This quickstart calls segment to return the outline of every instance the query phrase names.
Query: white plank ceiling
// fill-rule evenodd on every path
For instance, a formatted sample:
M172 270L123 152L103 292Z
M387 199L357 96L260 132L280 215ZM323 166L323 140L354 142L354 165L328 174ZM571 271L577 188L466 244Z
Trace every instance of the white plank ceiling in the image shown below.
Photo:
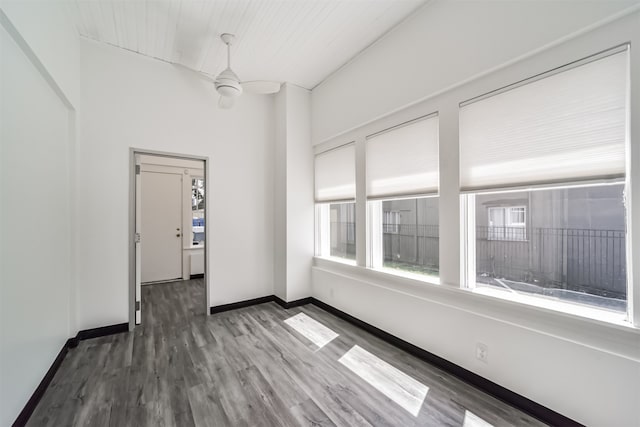
M222 32L236 33L237 39L232 49L232 67L242 80L271 80L291 83L311 89L422 5L426 0L170 0L71 0L69 10L81 36L169 62L178 63L195 70L216 75L226 67L225 46L218 37Z

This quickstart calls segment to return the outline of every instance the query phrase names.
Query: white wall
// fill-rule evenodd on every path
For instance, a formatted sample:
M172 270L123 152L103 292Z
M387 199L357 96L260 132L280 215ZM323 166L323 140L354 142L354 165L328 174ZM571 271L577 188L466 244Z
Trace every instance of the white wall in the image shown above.
M287 110L287 94L284 86L279 93L275 95L275 142L274 207L274 294L282 300L287 301Z
M80 235L79 259L80 329L101 326L128 321L128 239L129 147L210 157L209 210L208 218L209 238L207 243L211 270L209 275L210 305L218 305L273 294L274 202L274 102L272 97L244 95L232 110L222 110L217 107L217 96L212 85L186 70L109 46L83 40L81 46L82 116L78 171L79 191L79 211L77 225Z
M320 125L322 135L343 134L318 146L320 150L343 142L356 141L359 165L363 166L365 136L412 118L438 111L440 120L440 286L396 277L364 268L364 258L358 255L358 267L317 259L312 270L312 293L314 297L582 423L589 425L615 426L640 425L640 415L636 405L640 400L640 333L637 307L635 325L621 326L479 295L460 288L460 213L458 157L458 103L467 99L625 42L637 47L640 42L640 11L631 14L477 79L463 84L445 81L438 65L431 74L423 70L424 85L431 85L432 75L438 85L421 93L412 66L419 67L420 59L416 52L427 49L432 40L449 40L451 29L466 28L442 15L429 17L442 32L428 39L418 37L403 27L397 29L390 37L416 54L415 63L403 62L397 75L410 75L407 85L396 90L408 96L413 89L416 99L426 93L441 93L407 108L388 115L408 100L397 101L384 83L380 93L360 93L361 86L395 61L387 46L382 43L373 47L312 93L312 121ZM640 107L640 89L635 76L640 76L640 57L631 54L631 164L628 172L631 182L628 195L632 210L632 225L640 221L640 148L637 143L640 127L637 111ZM477 39L487 39L479 29L472 37L458 35L457 53L472 66ZM481 19L483 11L470 4L461 18L473 14L489 33L504 25L498 15ZM640 280L637 264L640 240L637 225L631 232L633 259L629 263L636 291ZM583 9L579 7L563 14L567 29L582 19L587 11L610 7L591 3ZM529 39L528 24L520 22L522 31L511 31L502 35L505 40L515 40L513 47ZM475 346L479 341L489 346L489 360L486 365L475 358ZM458 65L446 56L433 55L449 65L452 76L466 71L464 63ZM533 20L543 15L530 8L531 3L522 2L522 13L527 11ZM364 213L366 205L364 191L357 194L358 212ZM354 130L347 129L382 114L386 116ZM446 6L436 2L434 10L463 7L460 3ZM503 43L496 39L494 55L502 54ZM489 10L504 2L484 2ZM364 169L359 167L358 182L363 183ZM549 2L543 2L540 10L549 12ZM364 235L362 220L358 222L359 236ZM333 81L341 82L343 91L338 90ZM556 18L549 16L551 31ZM359 238L360 254L365 240ZM406 27L417 29L413 20ZM456 89L444 91L447 86L456 85Z
M4 25L0 25L0 225L0 425L11 425L34 391L68 338L76 334L73 315L72 230L71 226L72 196L70 177L74 126L70 118L70 111L41 73L43 64L34 65L6 30Z
M79 78L79 38L74 25L66 9L67 5L62 2L42 0L0 0L0 7L23 37L73 106L77 111L80 97Z
M313 90L312 103L312 139L316 144L412 103L445 90L564 37L633 5L639 1L513 1L433 0L404 23Z
M287 83L276 97L277 134L276 165L276 213L275 224L276 236L275 259L275 295L286 301L292 301L311 296L311 280L310 271L314 248L313 152L310 139L310 91Z
M311 130L310 91L294 85L286 85L285 89L287 97L287 173L287 302L311 296L311 283L310 268L314 253L314 209L313 186L313 152L311 144Z
M412 285L398 286L391 280L379 280L360 274L353 274L323 265L312 269L313 296L339 309L526 397L586 425L597 426L638 426L640 421L637 407L640 396L638 349L638 336L621 334L625 349L618 354L599 348L597 340L585 344L550 333L537 330L541 323L562 321L562 317L536 318L536 313L521 307L512 307L507 319L504 307L487 300L454 295L444 296ZM478 341L488 346L488 364L478 361L475 357L475 346ZM600 329L587 322L570 325L576 330L592 328L603 333ZM531 323L524 319L535 318ZM567 333L567 329L555 333ZM485 305L480 311L478 305Z

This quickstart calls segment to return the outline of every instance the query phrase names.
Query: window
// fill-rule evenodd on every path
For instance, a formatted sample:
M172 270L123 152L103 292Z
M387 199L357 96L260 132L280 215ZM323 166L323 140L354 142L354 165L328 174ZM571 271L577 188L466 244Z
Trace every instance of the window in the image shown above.
M506 297L523 296L576 304L622 313L627 311L627 255L625 191L626 169L628 73L628 47L623 47L462 104L460 110L460 184L463 195L466 286L493 295Z
M339 257L355 260L355 203L342 203L338 204L329 204L330 214L330 256Z
M515 207L487 207L488 226L487 233L489 240L504 240L519 241L526 240L526 207L521 206Z
M371 225L382 231L374 266L433 276L438 276L439 266L439 225L438 197L422 197L406 199L395 199L369 202L370 217ZM376 211L382 211L382 224L376 224Z
M192 231L193 239L192 241L193 245L200 245L204 244L205 238L205 219L204 215L205 211L205 197L204 178L192 178Z
M355 144L348 144L316 155L315 161L315 189L316 211L316 256L335 257L350 260L355 260L356 254L355 187Z
M390 233L397 234L399 231L399 226L401 217L400 216L400 212L396 211L384 210L383 213L383 233Z
M627 285L626 278L626 247L624 189L623 183L615 185L607 185L534 190L511 193L488 193L475 195L475 256L475 286L525 295L546 297L568 302L586 304L600 308L623 312L626 308ZM522 238L518 227L498 227L481 225L486 223L485 205L506 196L529 200L531 215L530 236L528 240ZM524 207L510 208L488 208L489 218L494 213L513 219L513 215L523 220Z
M438 276L439 266L438 207L438 115L431 115L384 131L368 137L366 143L366 159L368 210L368 266L372 268L381 268L433 276Z

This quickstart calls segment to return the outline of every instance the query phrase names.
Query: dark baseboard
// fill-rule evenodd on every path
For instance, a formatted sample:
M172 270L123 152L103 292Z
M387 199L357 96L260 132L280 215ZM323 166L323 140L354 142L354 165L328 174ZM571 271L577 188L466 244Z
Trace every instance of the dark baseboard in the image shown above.
M194 275L190 275L190 279L195 279L204 278L204 274L192 274Z
M120 333L127 332L129 329L129 323L122 323L96 328L79 331L76 337L77 341L79 341L107 336Z
M288 302L287 302L280 298L274 295L274 299L277 304L286 309L288 309L308 304L312 303L312 298L310 297L300 299Z
M68 351L78 346L79 341L115 334L128 331L128 323L120 323L122 324L111 325L103 327L79 331L76 336L68 339L63 346L51 366L34 392L12 425L12 427L22 427L26 425L62 363Z
M70 342L73 338L66 341L59 353L28 401L12 425L12 427L21 427L25 426L54 377L56 373L63 361L70 347Z
M353 324L396 347L439 368L490 395L522 411L543 422L553 426L581 426L583 425L569 418L505 388L491 381L453 363L382 330L338 309L312 297L311 303L324 310Z
M313 298L309 297L289 302L287 302L274 295L267 296L226 304L210 307L210 314L220 313L223 312L251 306L271 302L275 302L283 308L288 309L312 303Z
M266 303L274 301L274 295L270 295L266 296L238 302L226 304L215 306L210 307L210 314L214 314L237 309L248 307L254 305Z

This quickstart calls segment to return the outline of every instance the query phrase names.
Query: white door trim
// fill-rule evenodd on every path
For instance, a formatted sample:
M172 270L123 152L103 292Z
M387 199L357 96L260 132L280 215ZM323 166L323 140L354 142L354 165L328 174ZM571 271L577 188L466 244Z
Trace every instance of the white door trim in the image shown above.
M210 184L209 157L142 149L131 147L129 158L129 231L128 235L129 267L129 330L134 330L136 322L136 276L139 271L139 255L136 254L136 249L139 245L135 244L136 231L136 155L148 155L189 160L199 160L204 161L205 197L205 236L204 255L205 259L204 272L205 294L204 302L206 315L210 314L209 296L210 288L210 272L208 251L210 246L210 197L209 197L211 185Z

